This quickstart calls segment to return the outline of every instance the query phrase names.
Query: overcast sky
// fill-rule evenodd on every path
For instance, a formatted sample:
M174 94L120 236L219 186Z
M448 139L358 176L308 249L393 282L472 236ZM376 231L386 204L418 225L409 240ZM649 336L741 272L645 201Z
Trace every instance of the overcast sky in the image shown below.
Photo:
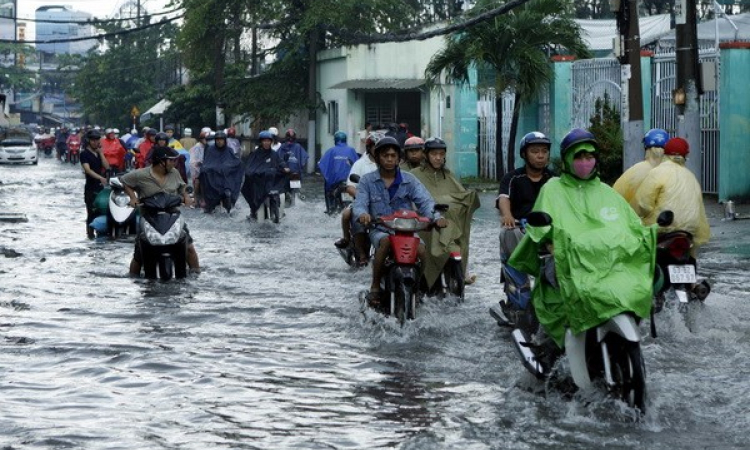
M23 21L24 18L29 19L34 19L36 9L42 6L51 5L63 5L70 6L72 9L89 13L98 18L106 18L111 16L120 6L129 0L61 0L57 1L51 0L17 0L19 10L18 13L19 21ZM141 0L141 4L151 13L163 11L170 0ZM26 22L26 40L35 40L35 22ZM6 0L0 0L1 3Z

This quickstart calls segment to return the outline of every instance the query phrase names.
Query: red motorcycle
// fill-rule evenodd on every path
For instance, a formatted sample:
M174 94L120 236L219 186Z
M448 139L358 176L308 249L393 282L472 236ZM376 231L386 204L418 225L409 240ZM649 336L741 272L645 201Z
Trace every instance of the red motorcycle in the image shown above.
M80 155L81 141L78 136L72 136L67 140L68 150L66 154L66 161L72 164L77 164L80 160Z
M394 317L403 325L406 320L412 320L416 318L416 306L422 293L420 289L421 265L418 255L418 249L420 242L418 232L431 228L434 224L433 220L419 216L416 212L406 209L397 211L390 215L380 217L374 223L396 232L388 237L392 247L385 263L384 275L381 282L380 297L381 312Z
M38 149L44 153L46 157L51 157L52 154L55 148L55 137L52 135L44 135L38 142Z

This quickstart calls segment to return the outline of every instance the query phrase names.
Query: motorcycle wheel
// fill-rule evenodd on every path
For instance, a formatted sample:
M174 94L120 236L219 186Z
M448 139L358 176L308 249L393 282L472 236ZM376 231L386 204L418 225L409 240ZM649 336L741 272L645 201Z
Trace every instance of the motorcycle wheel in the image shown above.
M392 312L401 326L404 326L406 320L414 320L416 317L416 297L413 288L398 281L394 287L395 293L395 304Z
M159 271L159 275L162 281L166 281L170 280L173 276L172 270L173 268L173 263L171 257L168 255L160 255L159 258L158 265Z
M631 407L638 409L642 414L646 412L647 391L646 386L646 372L639 342L626 341L618 335L616 340L612 340L607 344L610 352L610 362L613 380L616 384L614 394Z
M447 270L448 274L448 286L449 292L457 297L460 303L464 301L465 281L464 274L462 268L461 262L452 259L448 261L451 263Z
M183 244L179 244L175 246L175 250L173 254L174 272L174 277L177 279L182 279L187 277L187 244L186 242Z

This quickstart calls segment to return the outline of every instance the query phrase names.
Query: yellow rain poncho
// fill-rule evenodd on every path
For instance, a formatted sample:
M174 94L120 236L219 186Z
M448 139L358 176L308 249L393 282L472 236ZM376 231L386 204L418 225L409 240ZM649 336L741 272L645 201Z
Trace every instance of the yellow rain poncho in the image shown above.
M695 246L704 245L710 239L710 229L705 212L701 188L697 180L691 171L678 162L674 162L670 157L665 157L663 162L657 167L651 170L637 190L634 198L635 210L646 225L654 224L661 211L670 210L674 213L674 221L669 227L660 228L659 232L663 233L678 230L683 230L689 232L693 235Z
M625 198L625 199L635 210L636 206L634 200L636 191L648 174L650 170L658 166L662 160L664 149L657 147L651 147L646 150L646 159L634 165L624 172L617 180L612 187L616 191Z
M421 181L432 196L436 204L449 204L449 209L444 215L448 221L448 227L443 229L420 233L426 247L427 257L423 265L424 277L430 287L435 283L452 251L460 250L462 257L462 266L465 273L469 257L469 246L471 222L475 210L479 208L480 204L476 191L467 190L448 169L436 170L423 166L410 171L413 175Z

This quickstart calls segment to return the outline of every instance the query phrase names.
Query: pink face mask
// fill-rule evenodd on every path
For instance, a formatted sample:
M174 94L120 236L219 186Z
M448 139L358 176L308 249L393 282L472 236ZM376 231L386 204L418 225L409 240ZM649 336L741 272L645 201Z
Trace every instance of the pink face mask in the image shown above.
M583 179L588 179L590 176L594 168L596 163L596 159L592 158L587 159L573 159L572 165L573 171L578 178Z

